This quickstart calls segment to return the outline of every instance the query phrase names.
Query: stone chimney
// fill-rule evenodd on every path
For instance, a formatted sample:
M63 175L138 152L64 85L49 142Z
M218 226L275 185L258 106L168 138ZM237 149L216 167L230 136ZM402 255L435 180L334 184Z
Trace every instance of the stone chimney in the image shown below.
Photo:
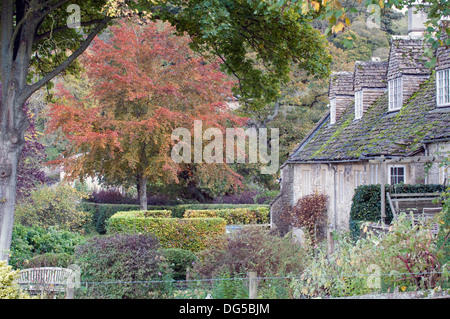
M427 8L419 8L418 6L423 3L426 7L426 2L421 2L423 1L419 0L411 4L408 8L408 35L412 38L418 38L422 37L426 29L425 23L428 20L427 15Z
M388 62L381 62L377 59L372 59L372 61L361 62L356 60L354 74L354 92L362 92L362 113L364 114L368 107L374 103L377 99L383 95L387 87L387 83L386 78L388 66Z
M343 71L345 72L336 72L331 74L330 78L329 89L330 111L330 124L334 124L340 118L347 108L352 104L354 100L353 81L353 72Z

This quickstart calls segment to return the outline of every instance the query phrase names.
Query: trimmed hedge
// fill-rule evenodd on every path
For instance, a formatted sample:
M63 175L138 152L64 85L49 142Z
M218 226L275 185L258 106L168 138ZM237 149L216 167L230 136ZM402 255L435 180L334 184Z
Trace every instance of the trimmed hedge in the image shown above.
M125 211L137 211L140 207L139 205L123 204L107 204L87 202L84 202L79 205L79 210L89 213L91 220L91 225L87 230L88 233L93 231L93 230L100 234L106 234L106 221L112 216L118 212ZM172 217L178 218L182 218L186 210L207 210L243 208L258 208L265 207L268 211L270 210L269 205L249 204L181 204L183 205L169 206L148 206L147 210L168 210L172 211Z
M210 237L225 234L226 226L226 221L222 218L191 218L187 219L143 217L138 213L134 212L118 212L107 221L107 233L153 233L158 239L163 248L178 248L190 250L195 252L206 248L206 240Z
M225 219L228 225L253 224L264 224L269 223L269 215L270 209L267 207L257 207L253 208L233 208L225 209L203 210L187 210L184 214L184 218L200 218L198 217L209 218L219 217Z
M355 238L359 237L359 227L362 222L366 221L377 222L381 220L381 184L362 185L357 187L353 196L350 214L349 226L352 233ZM401 184L397 185L385 185L386 192L393 193L433 193L437 192L441 193L445 189L443 185L435 184ZM387 197L386 199L385 209L386 217L386 223L390 224L393 218L393 216Z
M106 221L112 216L118 212L125 211L138 211L140 207L139 205L123 204L105 204L86 202L82 202L79 207L79 210L84 211L89 213L91 218L92 223L92 227L97 233L102 234L106 234ZM170 210L171 206L148 206L148 210Z

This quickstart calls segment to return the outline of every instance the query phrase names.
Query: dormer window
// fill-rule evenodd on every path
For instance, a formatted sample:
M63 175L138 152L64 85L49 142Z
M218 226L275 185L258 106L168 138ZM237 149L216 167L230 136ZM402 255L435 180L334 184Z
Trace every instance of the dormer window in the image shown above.
M355 92L355 119L359 119L362 117L363 113L363 91L361 90Z
M330 100L330 124L335 124L336 120L336 99L334 98Z
M444 69L446 70L441 70L436 72L436 90L437 102L437 106L449 106L450 104L450 80L449 82L450 74L450 69Z
M402 81L402 77L398 77L388 82L389 100L389 111L399 110L402 106L403 102L403 98L402 89L403 85Z

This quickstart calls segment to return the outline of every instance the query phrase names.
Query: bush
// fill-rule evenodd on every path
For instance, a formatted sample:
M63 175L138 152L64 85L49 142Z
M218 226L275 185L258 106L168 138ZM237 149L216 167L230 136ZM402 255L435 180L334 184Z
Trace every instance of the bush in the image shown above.
M191 210L209 210L230 209L247 208L252 209L267 208L269 211L270 209L269 205L251 204L181 204L170 208L172 211L174 217L181 218L183 217L185 212Z
M153 233L158 239L164 248L180 248L194 251L198 251L204 249L206 244L205 242L207 238L216 236L225 233L226 224L224 219L220 218L196 218L188 219L143 217L137 216L133 213L128 215L127 212L118 212L109 219L107 223L107 233Z
M255 208L231 208L227 209L205 210L186 210L184 214L184 218L212 217L216 217L225 218L227 225L252 224L262 224L269 223L269 207L257 207Z
M16 207L15 216L17 221L23 225L28 226L35 226L44 227L55 226L63 230L82 232L84 227L88 221L88 214L77 209L78 205L84 197L84 195L65 183L61 183L55 188L46 186L38 189L32 192L28 201L19 203Z
M77 245L82 243L84 239L80 234L56 229L51 227L47 228L38 227L38 226L29 227L18 224L13 226L10 261L10 265L20 269L28 268L27 261L31 260L35 256L47 253L65 253L70 255L73 254Z
M304 266L304 252L301 246L294 242L288 237L283 238L270 234L269 231L257 226L249 226L232 233L231 235L217 238L208 242L207 248L197 254L198 260L194 265L193 274L201 278L215 278L221 275L226 274L232 277L238 277L251 271L257 272L258 276L282 276L288 274L300 274Z
M28 260L24 264L27 268L50 267L59 267L66 268L73 263L74 259L73 254L63 253L46 253L37 255Z
M112 216L118 212L127 211L135 211L139 210L140 206L138 205L112 204L102 204L86 202L82 202L79 206L80 210L88 212L91 220L91 226L97 233L102 234L106 234L106 221ZM170 206L148 206L147 210L170 210L173 208Z
M0 299L30 299L31 297L25 292L21 288L15 281L19 275L19 271L14 271L11 266L7 265L7 261L0 261Z
M152 234L115 234L115 235L89 239L84 244L77 247L75 255L76 263L81 266L81 280L92 283L87 287L82 287L82 297L96 299L130 299L161 298L170 290L170 284L161 281L171 281L171 271L163 256L158 250L160 246L157 239Z
M193 252L188 250L177 248L169 248L165 249L162 249L162 253L170 266L173 272L173 280L184 280L186 277L186 271L188 268L192 268L197 258Z
M354 237L357 238L359 235L359 228L362 221L368 221L377 222L381 220L381 187L379 183L375 185L362 185L357 187L352 200L352 204L350 212L350 218L349 225ZM393 185L395 186L386 185L386 192L395 193L426 193L443 192L445 188L441 185L427 184L419 184L415 185L405 184ZM386 216L386 223L391 223L393 216L390 206L386 197L386 204L385 208Z
M322 229L326 227L326 211L328 199L326 195L316 193L314 194L308 195L301 197L291 210L287 210L282 214L282 218L289 224L298 228L304 228L309 236L312 245L314 246L323 236L317 236L317 228Z
M355 243L348 234L335 234L336 251L328 255L326 247L311 253L307 268L296 284L296 297L339 297L392 291L398 286L402 290L433 289L446 283L448 286L448 278L443 277L440 273L446 273L446 266L437 261L442 254L442 249L435 242L432 232L433 223L428 222L413 224L410 219L406 219L406 214L400 214L399 219L392 222L390 231L381 236L372 231L365 228L365 237L360 239Z

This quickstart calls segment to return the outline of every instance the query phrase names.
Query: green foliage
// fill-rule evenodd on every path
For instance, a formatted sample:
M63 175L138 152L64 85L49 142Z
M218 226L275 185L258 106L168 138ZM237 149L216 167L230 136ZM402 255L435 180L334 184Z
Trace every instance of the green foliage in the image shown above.
M139 209L139 205L111 204L103 204L86 202L82 202L79 206L79 210L88 212L91 220L91 226L98 234L106 234L106 221L112 216L118 212L125 211L134 211ZM247 204L180 204L182 205L170 206L148 206L146 210L168 210L172 211L172 217L182 218L186 210L224 209L244 208L255 209L265 208L269 209L269 205Z
M225 272L218 275L217 279L214 283L212 291L212 295L214 299L248 299L249 295L248 281L242 278L246 278L246 273L238 277L232 277L229 272Z
M446 191L442 193L443 204L442 211L441 219L439 221L439 230L437 243L438 247L442 247L442 256L440 262L444 264L446 263L450 263L450 187L447 187Z
M118 212L107 221L107 233L152 233L158 238L163 248L180 248L195 251L203 250L206 246L206 240L211 237L215 237L225 233L226 224L224 219L220 218L191 218L187 219L167 218L139 217L132 213L122 212Z
M414 225L403 213L397 221L393 221L389 232L380 236L370 230L366 230L365 237L360 239L355 243L348 234L335 234L336 248L334 252L328 256L326 246L312 253L306 264L308 265L300 279L293 282L295 289L295 297L338 297L364 294L368 293L392 291L397 287L402 291L423 288L432 289L438 286L448 285L448 277L443 277L438 273L446 270L445 266L437 261L442 254L442 250L435 244L435 240L431 234L433 223L427 222L419 222Z
M23 292L19 285L15 281L19 275L19 271L13 270L11 266L5 261L0 261L0 299L32 299L27 293Z
M115 235L89 239L84 244L77 247L75 255L77 264L81 266L81 280L94 283L103 282L99 284L93 284L81 289L81 296L86 298L103 299L131 299L160 298L168 292L170 287L170 283L141 283L145 281L162 281L171 279L171 271L163 256L159 251L160 246L157 239L150 234L131 235L127 234L115 234ZM118 282L123 282L118 284L108 284L108 282Z
M372 185L361 185L356 188L352 200L352 204L350 212L350 218L349 225L354 237L359 236L360 222L367 221L377 222L381 220L381 193L380 184ZM431 193L444 191L444 186L436 184L417 184L413 185L407 184L399 184L394 186L386 185L386 192L395 193ZM385 209L386 215L386 223L390 223L393 219L393 215L388 202L387 197Z
M169 2L159 1L163 8L168 9L172 6L182 6L183 10L174 15L168 11L162 11L158 18L169 21L172 25L176 25L179 32L187 32L193 39L192 47L197 51L208 54L212 53L221 57L224 62L224 69L239 78L239 84L236 89L236 94L240 95L243 101L248 102L257 108L274 101L279 94L280 84L287 80L293 62L297 64L299 68L318 76L326 76L329 72L329 66L331 59L327 51L325 38L311 25L313 13L302 14L290 5L284 6L278 6L270 1L210 1L196 0L188 2L178 0Z
M73 263L74 259L73 254L63 253L46 253L37 255L26 261L25 264L26 268L49 267L59 267L66 268Z
M288 237L284 238L270 234L269 231L257 226L249 226L232 233L228 236L219 237L209 241L206 249L197 254L198 260L194 266L193 275L202 278L214 278L223 274L229 274L232 278L238 277L251 271L257 272L258 276L283 276L289 274L300 274L304 266L305 256L303 248Z
M29 227L21 225L14 225L12 236L11 252L9 264L20 269L29 267L28 266L27 262L35 256L47 253L66 254L73 254L76 246L84 241L83 237L80 234L62 230L58 230L52 227L44 228L36 226Z
M185 212L189 210L212 210L231 209L244 208L255 209L264 208L269 208L269 205L249 204L183 204L172 207L171 209L174 217L179 217L179 218L183 217Z
M83 232L85 226L88 222L88 214L77 209L78 205L85 196L85 195L69 185L64 183L59 183L56 188L45 186L32 192L29 200L16 205L15 217L18 222L26 226L32 226L47 227L52 226L64 230Z
M163 255L173 272L173 280L182 280L186 279L186 272L188 268L192 268L197 258L195 254L192 251L179 248L168 248L160 250Z
M269 223L269 217L270 209L267 207L258 207L254 208L231 208L227 209L205 210L186 210L184 214L184 218L212 217L218 217L222 218L226 220L227 225L252 224L262 224Z
M139 205L113 204L102 204L86 202L81 202L78 208L79 210L88 212L89 216L91 220L91 226L94 230L100 234L106 234L106 220L116 213L120 211L131 211L139 209Z

